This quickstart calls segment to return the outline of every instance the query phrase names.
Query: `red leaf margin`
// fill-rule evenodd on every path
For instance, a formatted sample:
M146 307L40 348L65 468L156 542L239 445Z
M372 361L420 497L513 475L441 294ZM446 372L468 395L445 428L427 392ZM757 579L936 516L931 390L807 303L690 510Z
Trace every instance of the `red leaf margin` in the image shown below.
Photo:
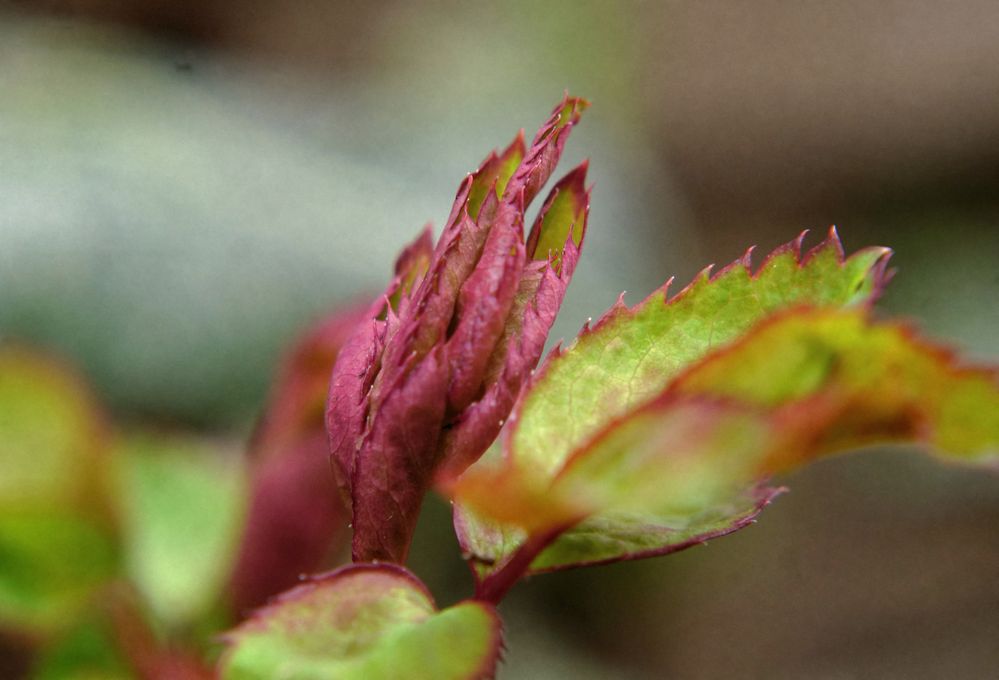
M326 572L305 577L301 584L274 597L265 605L256 609L236 627L218 636L218 641L227 646L236 644L241 631L247 630L251 631L266 630L266 618L279 607L303 599L322 586L346 576L366 572L381 572L401 577L412 585L424 595L437 613L441 613L432 594L424 583L409 570L397 564L386 562L354 563ZM502 620L494 607L488 603L477 600L464 600L455 604L472 604L483 610L492 621L492 636L489 646L491 651L472 675L468 676L468 680L493 680L505 646ZM228 654L226 649L219 659L219 666L224 664Z

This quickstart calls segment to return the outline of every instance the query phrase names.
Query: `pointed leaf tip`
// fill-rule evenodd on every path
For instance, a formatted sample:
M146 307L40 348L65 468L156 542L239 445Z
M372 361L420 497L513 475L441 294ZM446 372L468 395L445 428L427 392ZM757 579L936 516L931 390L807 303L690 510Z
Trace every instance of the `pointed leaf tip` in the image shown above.
M492 190L492 202L499 199L503 194L510 179L518 168L524 157L526 152L523 129L521 130L511 143L500 153L492 152L476 172L472 176L472 183L469 189L466 205L468 214L474 221L479 218L481 208Z
M569 134L589 104L588 101L566 95L562 102L556 106L548 120L538 131L520 166L514 174L507 186L504 196L504 200L514 200L522 191L524 204L528 206L549 178L558 162Z
M584 239L589 203L589 193L584 186L589 163L584 162L565 176L552 188L541 209L527 240L527 251L530 258L537 260L546 260L551 258L556 271L559 270L563 249L570 240L579 247Z
M413 242L406 247L398 257L394 267L395 278L387 292L388 306L386 314L399 311L404 298L408 297L419 285L429 268L434 249L432 230L428 223Z

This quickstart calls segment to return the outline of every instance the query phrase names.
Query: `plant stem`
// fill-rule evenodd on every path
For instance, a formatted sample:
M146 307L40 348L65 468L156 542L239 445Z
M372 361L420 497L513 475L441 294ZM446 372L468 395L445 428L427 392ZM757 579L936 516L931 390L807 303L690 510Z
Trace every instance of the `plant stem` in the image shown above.
M147 680L208 680L215 675L194 655L173 647L158 639L144 614L136 592L129 586L117 582L109 588L106 606L110 618L115 641L124 661L138 677Z
M511 557L497 570L489 575L477 585L475 599L497 605L507 593L523 576L535 558L562 533L573 525L569 524L552 530L530 535Z

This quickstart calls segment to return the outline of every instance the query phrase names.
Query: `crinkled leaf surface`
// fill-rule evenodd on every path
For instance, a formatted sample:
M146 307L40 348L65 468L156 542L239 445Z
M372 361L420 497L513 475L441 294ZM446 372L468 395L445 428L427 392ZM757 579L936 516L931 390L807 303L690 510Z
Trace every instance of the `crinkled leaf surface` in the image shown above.
M468 601L438 612L425 587L407 571L394 565L356 564L312 579L284 594L227 635L228 648L221 661L222 677L234 680L274 678L368 680L399 678L450 680L493 677L498 657L501 637L499 617L490 605Z
M489 516L537 532L544 524L589 517L560 538L531 565L536 570L665 553L744 526L776 491L765 486L767 478L829 453L873 442L924 442L949 460L999 467L999 377L994 370L959 367L950 353L917 339L908 328L870 323L863 310L805 309L787 311L763 322L739 341L710 355L677 378L659 397L616 420L576 452L547 485L542 486L525 471L511 466L487 478L468 478L477 506ZM524 517L501 502L504 484L523 496ZM516 547L521 539L507 537L503 552ZM487 543L490 559L505 558Z
M230 569L244 510L244 473L235 457L224 457L216 447L194 440L145 435L134 435L125 439L119 448L118 487L127 570L158 619L170 626L189 624L211 605Z
M487 363L482 396L449 425L442 437L442 465L438 475L440 480L456 477L478 459L498 434L516 399L522 385L541 356L548 335L577 264L585 234L589 205L589 192L585 187L587 166L585 162L556 183L539 213L526 245L529 260L515 291L509 315L492 355Z

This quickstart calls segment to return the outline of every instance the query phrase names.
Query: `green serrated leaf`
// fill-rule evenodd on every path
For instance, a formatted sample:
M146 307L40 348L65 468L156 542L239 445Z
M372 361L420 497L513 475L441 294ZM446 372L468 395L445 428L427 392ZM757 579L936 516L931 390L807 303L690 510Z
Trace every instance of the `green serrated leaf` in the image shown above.
M883 283L884 264L890 252L884 248L867 248L844 260L840 243L833 230L829 238L803 257L800 253L801 238L774 251L754 274L749 267L749 254L712 277L706 269L685 290L668 298L668 284L631 309L618 302L592 329L584 330L573 344L547 361L517 410L510 447L519 464L536 468L541 475L551 475L576 447L620 415L660 393L675 375L714 349L733 340L771 313L798 305L852 305L869 303Z
M135 435L126 439L119 448L118 496L120 501L126 562L128 571L158 620L170 626L190 624L212 604L230 570L244 511L245 479L237 458L223 456L215 446L193 440Z
M548 493L550 483L575 449L616 419L660 394L679 373L715 349L733 341L771 313L801 305L868 307L885 283L885 266L890 250L870 247L844 259L838 236L832 229L827 239L802 257L800 238L772 252L755 273L750 266L750 253L711 277L707 269L679 294L668 297L668 284L632 309L619 302L591 329L585 329L572 345L548 359L516 410L507 454L519 472L506 482L507 492L519 497L506 508L522 508L512 517L494 514L490 520L456 502L455 519L460 540L480 576L490 572L524 542L526 531L551 526L584 511L570 508L554 509ZM580 561L607 561L657 549L668 550L731 530L730 517L740 526L749 522L775 493L762 488L732 507L700 520L622 513L588 518L564 536L534 563L541 570ZM523 527L528 514L534 526ZM489 493L483 488L472 495Z
M500 624L495 610L485 603L465 602L438 612L426 588L408 572L394 565L356 564L315 578L284 594L227 635L228 648L221 661L222 677L232 680L286 678L300 680L332 678L366 680L378 680L402 677L431 680L455 680L492 677L498 657L500 641Z
M486 577L526 543L526 537L580 520L531 561L532 572L667 553L743 527L778 491L765 486L768 478L828 454L872 443L924 443L946 460L999 468L999 371L959 366L951 352L920 340L905 326L872 323L862 310L797 308L771 317L734 344L713 353L675 379L659 397L619 418L582 446L546 484L513 464L478 478L473 474L463 480L465 499L495 524L520 526L523 538L511 547L510 532L486 525L462 532L479 565L479 576ZM470 521L467 509L457 524Z
M861 312L828 310L798 310L769 319L734 345L713 355L674 382L663 396L616 422L574 455L552 484L559 494L595 508L697 520L704 511L724 516L726 505L746 506L760 484L773 474L793 469L825 455L872 443L920 442L929 445L939 456L954 461L999 467L999 376L994 371L958 367L949 353L919 340L905 327L870 323Z
M999 369L962 366L951 350L922 341L908 326L871 323L862 313L827 310L802 310L771 318L739 342L681 376L671 388L676 394L716 397L775 412L790 444L762 463L765 472L779 472L802 463L792 451L813 451L819 453L881 441L918 441L930 445L935 454L953 462L999 467ZM822 429L823 424L838 423L830 432Z

